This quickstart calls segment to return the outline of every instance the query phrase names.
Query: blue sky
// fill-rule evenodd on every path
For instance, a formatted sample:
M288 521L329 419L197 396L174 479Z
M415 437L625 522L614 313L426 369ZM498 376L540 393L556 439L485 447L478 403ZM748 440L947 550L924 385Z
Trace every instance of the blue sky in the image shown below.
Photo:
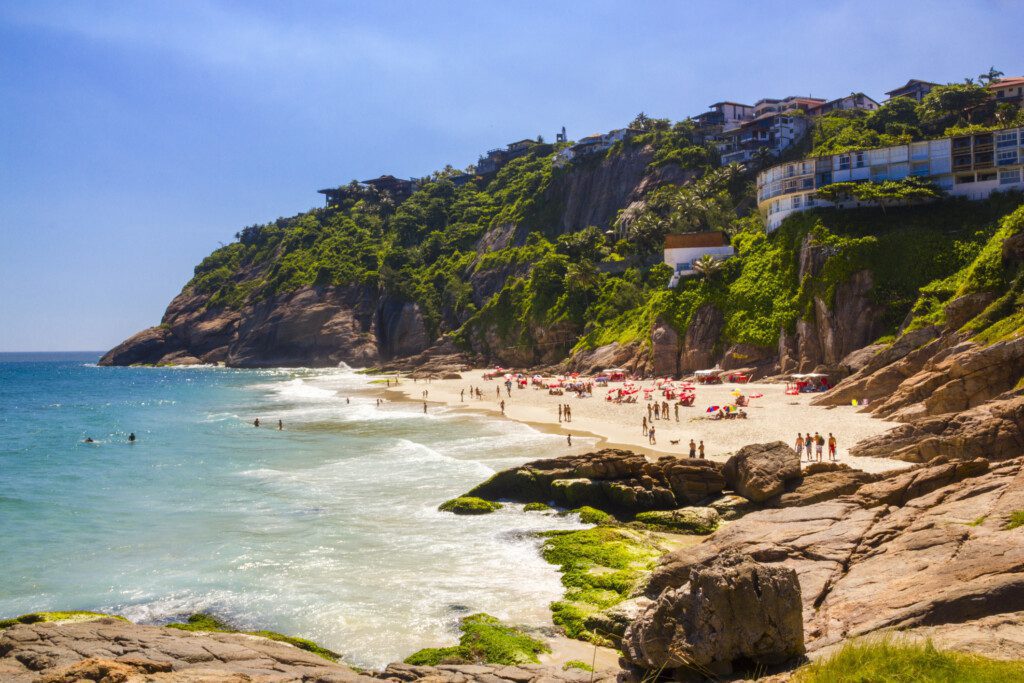
M710 102L799 94L834 97L861 90L877 98L912 77L944 82L978 74L993 64L1010 75L1024 75L1024 2L843 2L784 4L773 2L202 2L61 2L0 0L0 351L105 349L158 320L203 257L246 225L297 213L321 203L316 189L384 173L419 177L448 163L465 168L480 152L512 140L544 134L550 140L563 124L572 138L623 125L640 111L677 120L703 111Z

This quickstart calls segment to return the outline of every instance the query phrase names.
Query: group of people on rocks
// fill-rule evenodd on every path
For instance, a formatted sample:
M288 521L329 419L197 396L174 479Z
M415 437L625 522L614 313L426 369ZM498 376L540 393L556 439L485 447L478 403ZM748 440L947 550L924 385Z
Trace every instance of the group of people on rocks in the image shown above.
M836 450L837 448L837 440L833 434L829 433L827 439L818 432L812 434L808 431L805 435L798 432L795 443L795 450L802 461L805 451L808 462L818 461L822 461L823 450L827 444L828 450L828 458L831 462L837 460Z

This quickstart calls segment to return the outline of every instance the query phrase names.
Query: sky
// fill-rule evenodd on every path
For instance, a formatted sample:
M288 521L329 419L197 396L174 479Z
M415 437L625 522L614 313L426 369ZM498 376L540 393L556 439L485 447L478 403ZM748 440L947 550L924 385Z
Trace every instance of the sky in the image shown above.
M538 133L551 140L564 124L571 139L622 126L640 112L677 121L703 111L713 102L800 94L832 98L860 90L878 99L910 78L950 83L997 67L1009 76L1024 75L1024 1L840 1L787 5L772 1L606 2L346 2L82 1L0 1L0 351L104 350L155 323L203 258L245 226L299 213L323 202L315 190L388 173L402 177L422 176L449 163L463 169L486 150Z

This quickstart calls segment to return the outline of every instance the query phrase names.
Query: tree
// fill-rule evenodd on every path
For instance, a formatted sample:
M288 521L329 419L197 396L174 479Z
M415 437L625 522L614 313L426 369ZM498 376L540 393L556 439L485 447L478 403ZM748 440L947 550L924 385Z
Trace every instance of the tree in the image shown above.
M1002 71L996 70L994 66L991 66L988 72L978 75L978 82L988 85L999 81L1004 74Z
M710 279L720 271L722 267L722 262L709 254L705 254L694 261L692 265L694 271L701 275L706 280Z
M627 234L638 254L643 255L652 253L662 248L665 236L668 232L668 225L654 214L646 213L630 223Z
M651 120L644 112L640 112L629 125L630 128L646 131L650 129L651 125Z
M590 261L597 261L604 257L605 251L605 235L596 226L589 226L583 230L558 236L556 243L556 251L566 255L573 261L585 260Z
M758 168L766 168L774 160L774 156L768 147L760 147L752 154L752 160L754 161Z
M924 98L918 110L918 117L922 123L934 125L946 122L955 117L959 123L973 123L973 116L980 107L990 102L992 97L988 90L983 86L971 83L953 84L935 87Z
M897 97L867 115L865 123L868 128L879 133L890 133L895 126L901 125L917 127L920 123L918 116L918 103L908 97Z
M886 207L894 204L935 199L943 196L943 191L932 183L912 176L897 180L854 182L836 182L820 188L815 192L819 198L831 202L841 202L853 199L878 204L884 212Z

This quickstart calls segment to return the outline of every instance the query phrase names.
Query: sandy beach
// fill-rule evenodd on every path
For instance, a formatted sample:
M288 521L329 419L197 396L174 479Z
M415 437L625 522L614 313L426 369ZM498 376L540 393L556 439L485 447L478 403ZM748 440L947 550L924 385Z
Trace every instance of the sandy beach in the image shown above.
M641 398L636 404L617 404L604 400L607 390L595 387L594 397L582 399L571 393L560 396L550 396L547 390L531 386L521 389L514 386L509 397L502 380L483 380L484 370L463 371L461 380L418 380L402 377L396 386L393 379L387 395L393 400L424 401L423 392L427 391L428 409L439 404L458 409L501 415L500 401L505 400L505 418L529 424L541 430L568 435L596 437L602 447L623 447L655 457L666 455L687 455L689 440L703 441L707 458L723 461L733 452L748 444L778 440L793 444L798 433L819 432L827 438L830 432L836 436L838 460L858 469L875 472L907 467L906 463L886 459L849 457L846 449L863 439L886 431L895 425L859 412L854 406L822 407L810 405L813 394L786 396L782 384L730 384L698 386L694 407L680 407L678 422L674 416L674 406L670 406L670 419L652 420L656 430L656 444L650 444L642 431L642 420L647 414L647 402ZM750 399L747 419L713 420L707 418L706 407L734 402L733 391L739 388L747 395L764 394L761 398ZM559 403L571 405L572 422L559 422L558 407ZM470 386L483 389L482 399L470 398ZM578 452L567 445L565 453ZM654 386L649 380L643 386Z

